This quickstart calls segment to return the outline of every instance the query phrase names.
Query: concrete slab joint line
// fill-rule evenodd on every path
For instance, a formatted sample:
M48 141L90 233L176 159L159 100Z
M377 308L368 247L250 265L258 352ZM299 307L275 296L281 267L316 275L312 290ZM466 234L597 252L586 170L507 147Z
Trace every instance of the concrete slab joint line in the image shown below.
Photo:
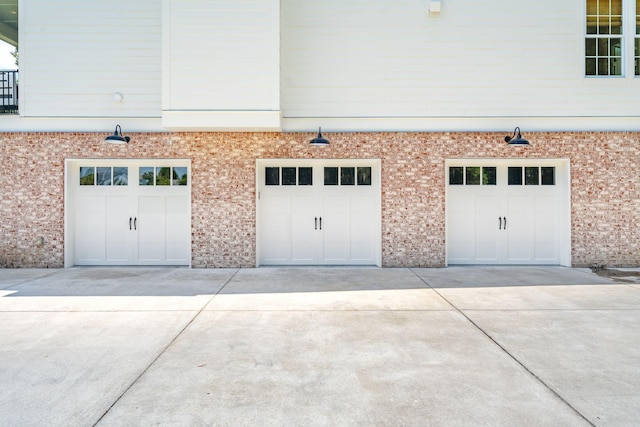
M18 426L235 425L568 425L636 425L640 411L640 292L640 284L620 283L585 269L558 267L455 266L446 268L282 267L235 269L200 269L157 267L77 267L61 270L0 270L0 426Z
M211 301L231 282L240 269L235 269L234 273L233 273L215 294L210 297L206 303L202 305L200 309L170 341L153 359L113 402L109 407L92 426L95 427L100 423L109 412L127 393L149 370L158 360L179 338L200 315Z
M494 344L505 354L519 365L554 395L585 421L595 427L595 424L588 419L569 402L527 366L513 354L497 341L490 333L486 331L470 318L464 311L459 308L437 289L431 286L428 281L423 278L410 268L409 270L414 274L430 288L449 304L471 324Z

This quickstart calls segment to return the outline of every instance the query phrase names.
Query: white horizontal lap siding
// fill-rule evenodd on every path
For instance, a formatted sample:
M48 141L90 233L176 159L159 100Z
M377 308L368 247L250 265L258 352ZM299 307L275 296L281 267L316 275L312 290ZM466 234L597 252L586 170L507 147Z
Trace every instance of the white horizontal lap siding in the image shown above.
M30 0L24 2L22 12L24 21L21 30L21 87L24 104L21 112L24 116L39 117L57 116L86 117L160 117L161 105L161 4L156 0L116 0L108 2L93 0L66 2L53 2L45 0ZM123 101L118 103L113 100L114 93L122 93Z
M279 2L275 0L230 0L218 1L202 0L196 1L166 0L164 21L163 110L211 111L248 110L279 110Z
M440 16L430 16L427 12L428 1L406 0L350 1L336 0L282 0L282 108L284 117L496 117L618 115L637 115L637 99L640 92L637 79L585 79L584 74L584 8L582 0L519 2L505 0L486 2L467 0L443 2Z

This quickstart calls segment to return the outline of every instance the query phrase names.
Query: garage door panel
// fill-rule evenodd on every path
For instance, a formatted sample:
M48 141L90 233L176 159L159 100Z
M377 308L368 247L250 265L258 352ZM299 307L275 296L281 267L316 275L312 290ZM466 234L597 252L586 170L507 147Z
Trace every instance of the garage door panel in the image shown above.
M349 198L345 196L327 196L323 198L323 209L322 214L323 222L322 227L323 257L326 262L343 263L349 259L350 229L350 219Z
M519 241L514 239L507 243L507 255L506 260L511 263L522 264L526 264L530 262L535 261L533 258L531 248L531 243Z
M163 196L141 196L138 200L138 210L137 229L139 234L138 245L138 257L140 262L144 263L155 262L159 262L164 260L164 246L165 236L164 232L165 226L165 201Z
M106 250L106 259L109 263L124 264L128 263L131 256L131 232L129 228L130 221L127 215L129 208L129 196L107 196L106 199Z
M305 195L295 195L291 197L291 208L285 217L291 225L290 238L291 256L291 260L296 263L311 263L316 256L315 252L316 248L312 243L316 238L317 231L315 218L319 217L313 196Z
M67 252L73 255L73 263L79 265L189 265L191 252L190 183L188 168L183 161L170 160L148 161L136 160L94 159L67 161L66 166L68 171L66 184L70 195L66 208L73 211L66 217L67 225L73 229L73 249ZM181 179L165 179L171 175ZM144 181L138 177L146 176ZM90 179L96 176L101 179Z
M469 199L458 194L454 196L449 197L447 208L449 223L447 238L448 245L449 259L452 261L458 262L462 260L474 258L474 251L473 244L475 237L475 222L469 216Z
M499 241L496 237L498 232L497 219L497 215L493 214L478 214L475 230L475 236L470 234L469 238L472 239L475 237L475 242L470 242L469 246L475 249L471 258L475 258L478 262L485 263L492 262L497 262L499 258Z
M475 249L472 259L476 259L480 263L495 263L499 258L499 241L496 236L499 232L499 216L500 202L499 198L493 195L487 196L476 196L471 198L474 202L473 208L468 211L468 221L474 221L474 229L468 238L470 240L469 245Z
M375 221L370 212L375 212L375 197L371 196L365 196L363 197L353 197L350 202L350 208L351 212L350 219L350 228L351 234L350 257L354 262L371 264L375 262L375 233L371 230L376 230Z
M447 259L449 264L560 264L562 197L567 197L568 191L564 183L555 177L567 176L561 162L548 162L541 167L533 160L472 160L463 162L473 166L460 166L463 161L448 161L447 222ZM485 185L484 169L496 170L495 179ZM481 180L472 179L479 170L483 171ZM544 179L530 179L542 176L540 170L546 174ZM554 175L547 174L549 169L554 169ZM538 173L524 174L538 169ZM516 176L519 171L523 179ZM453 167L455 174L451 175Z
M458 263L474 259L475 257L475 225L473 220L469 218L468 211L463 212L449 213L449 225L447 238L448 244L449 260L453 263Z
M106 225L104 213L106 208L105 198L101 196L84 196L78 200L75 221L75 241L76 261L77 265L92 264L106 258Z
M553 207L558 205L558 201L556 197L538 197L536 200L535 240L535 259L541 262L552 262L559 258L558 248L553 237L559 235L559 216L557 210Z
M256 161L258 193L258 265L291 264L326 265L379 264L379 215L380 209L378 167L375 161L351 160L260 160ZM280 210L273 207L279 197L291 197L288 205L280 204ZM285 233L289 238L283 239ZM279 220L272 219L277 215Z
M447 210L452 213L468 213L470 206L470 196L472 197L474 195L466 194L456 191L457 192L450 191L447 206Z
M280 264L291 259L291 240L290 197L285 195L270 195L268 198L265 194L261 200L260 209L260 228L263 234L262 245L260 252L263 254L265 264Z
M511 195L507 197L506 224L502 228L506 228L507 238L507 260L516 263L527 263L533 260L533 243L532 238L535 233L535 229L533 205L533 198L530 196L519 196Z

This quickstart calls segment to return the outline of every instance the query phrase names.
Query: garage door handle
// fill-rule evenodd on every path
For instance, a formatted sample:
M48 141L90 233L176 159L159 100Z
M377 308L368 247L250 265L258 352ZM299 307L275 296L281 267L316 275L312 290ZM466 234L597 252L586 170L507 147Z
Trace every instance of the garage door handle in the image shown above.
M322 217L319 218L320 222L319 225L320 223L320 228L318 229L322 230Z
M317 230L317 222L318 218L316 217L314 217L314 230Z
M137 217L135 217L134 220L134 230L137 230Z
M130 217L129 221L129 225L131 231L132 229L132 217Z
M506 230L507 228L507 218L505 217L503 217L504 224L503 229Z
M499 230L503 229L502 228L502 219L503 218L499 217Z

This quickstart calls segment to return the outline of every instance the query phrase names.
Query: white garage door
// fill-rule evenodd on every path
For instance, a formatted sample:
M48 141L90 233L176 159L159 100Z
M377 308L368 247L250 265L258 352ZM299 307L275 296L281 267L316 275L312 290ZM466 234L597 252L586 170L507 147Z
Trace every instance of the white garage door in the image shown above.
M379 160L259 160L257 164L258 248L257 265L380 265L380 191Z
M137 161L127 160L76 160L67 162L66 242L67 246L65 265L189 265L191 248L190 215L190 169L188 161L168 160Z
M570 265L568 162L560 160L449 160L447 164L447 254L448 264L555 264Z

